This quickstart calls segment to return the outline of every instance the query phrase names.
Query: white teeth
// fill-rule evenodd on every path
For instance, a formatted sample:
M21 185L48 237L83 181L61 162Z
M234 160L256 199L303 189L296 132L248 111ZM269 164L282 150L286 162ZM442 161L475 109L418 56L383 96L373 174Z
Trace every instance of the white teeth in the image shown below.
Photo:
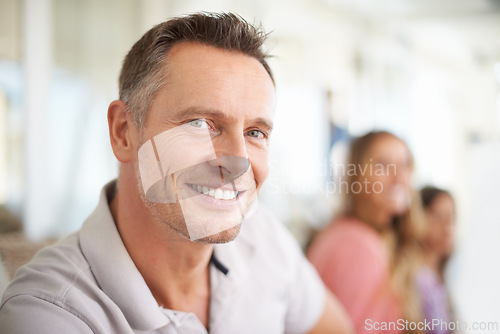
M215 198L218 199L222 199L223 197L223 191L220 189L216 189L215 194Z
M210 196L220 200L230 200L235 199L238 195L239 192L237 191L226 190L210 188L204 186L194 185L190 185L193 189L197 191L198 193Z

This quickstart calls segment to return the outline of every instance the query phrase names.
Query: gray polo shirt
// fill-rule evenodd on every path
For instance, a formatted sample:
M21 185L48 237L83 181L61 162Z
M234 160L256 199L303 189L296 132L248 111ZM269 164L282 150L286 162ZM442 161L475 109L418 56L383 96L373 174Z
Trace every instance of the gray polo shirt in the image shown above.
M194 314L160 308L123 244L111 214L108 204L116 186L113 181L103 189L97 208L82 226L81 230L54 245L39 252L30 263L19 269L14 280L4 293L0 310L0 333L51 333L207 333L205 328ZM210 305L210 333L301 333L309 331L319 319L324 305L324 288L315 271L305 259L295 241L282 225L262 208L256 214L244 222L239 236L232 242L215 246L210 267L211 300Z

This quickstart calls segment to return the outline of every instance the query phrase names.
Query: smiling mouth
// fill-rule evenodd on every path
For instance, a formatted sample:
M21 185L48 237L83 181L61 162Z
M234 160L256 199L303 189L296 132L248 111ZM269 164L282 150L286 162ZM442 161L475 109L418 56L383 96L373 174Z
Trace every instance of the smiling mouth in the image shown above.
M187 185L194 190L199 193L219 200L231 200L236 199L241 192L242 191L224 190L223 190L219 188L211 188L204 186L197 185L188 183Z

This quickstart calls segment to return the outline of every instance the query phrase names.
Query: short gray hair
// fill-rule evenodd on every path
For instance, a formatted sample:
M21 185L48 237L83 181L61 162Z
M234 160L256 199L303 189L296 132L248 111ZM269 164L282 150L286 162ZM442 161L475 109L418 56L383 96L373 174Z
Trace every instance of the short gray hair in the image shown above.
M171 19L155 26L143 35L133 46L124 59L119 79L119 98L126 104L139 130L144 126L149 108L155 94L164 83L164 62L168 52L175 44L188 41L195 42L226 50L239 52L255 58L262 64L274 83L273 74L267 62L268 55L263 49L264 42L267 37L261 26L255 26L250 24L238 15L230 13L214 13L202 12Z

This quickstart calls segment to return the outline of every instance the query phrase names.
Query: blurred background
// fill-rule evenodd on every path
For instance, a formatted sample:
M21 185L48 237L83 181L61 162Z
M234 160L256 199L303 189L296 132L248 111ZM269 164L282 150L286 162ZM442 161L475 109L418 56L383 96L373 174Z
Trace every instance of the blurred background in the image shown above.
M101 187L117 175L118 165L110 149L106 119L107 105L117 97L117 79L123 57L135 41L148 29L169 17L199 11L234 11L251 22L260 22L271 33L267 47L274 57L271 61L278 87L276 126L272 140L272 172L261 197L288 226L303 245L307 241L309 227L323 227L338 207L338 191L331 187L335 168L342 162L348 139L374 129L386 129L407 140L416 160L415 187L431 184L449 189L456 198L458 219L457 248L447 275L458 317L466 321L500 321L500 266L497 259L500 252L500 178L500 0L255 0L249 1L217 0L0 0L0 215L6 230L22 226L25 239L44 243L47 238L58 238L77 229L95 207Z

